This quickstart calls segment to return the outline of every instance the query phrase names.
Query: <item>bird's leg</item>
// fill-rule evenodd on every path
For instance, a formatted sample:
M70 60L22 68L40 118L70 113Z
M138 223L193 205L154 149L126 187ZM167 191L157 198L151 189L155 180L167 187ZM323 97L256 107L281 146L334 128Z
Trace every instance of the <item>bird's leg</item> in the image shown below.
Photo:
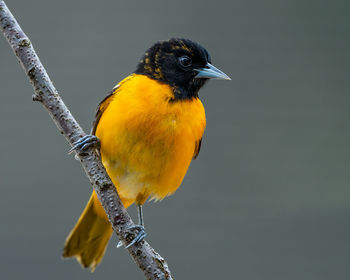
M143 227L144 227L143 212L142 205L137 205L138 207L138 211L139 225Z
M134 244L139 242L145 238L147 234L146 233L144 227L143 212L141 203L137 205L138 209L138 215L139 221L138 225L136 225L132 227L129 228L129 230L133 230L134 229L138 230L138 235L137 233L136 237L125 247L128 248Z
M81 138L73 144L73 147L69 150L69 154L73 152L74 151L78 151L76 152L80 153L87 150L88 148L92 147L99 148L100 146L100 140L94 135L85 135L85 136Z
M134 239L124 248L128 248L134 244L139 242L143 240L146 236L147 234L145 231L144 226L143 213L142 206L141 204L137 204L138 210L138 217L139 221L138 225L134 225L134 226L128 228L128 231L137 229L138 232ZM123 245L122 241L119 241L117 245L117 248L121 247Z

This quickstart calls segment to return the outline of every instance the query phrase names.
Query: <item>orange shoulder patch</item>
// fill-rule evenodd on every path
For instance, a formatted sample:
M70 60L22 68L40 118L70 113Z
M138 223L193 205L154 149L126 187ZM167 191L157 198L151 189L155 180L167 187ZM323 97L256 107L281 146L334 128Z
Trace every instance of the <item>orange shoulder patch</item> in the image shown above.
M131 75L129 76L123 80L113 88L111 92L100 102L96 111L95 120L94 118L91 134L94 135L95 135L98 123L103 113L111 102L113 100L114 94L116 94L120 88L123 83L133 77L135 75Z

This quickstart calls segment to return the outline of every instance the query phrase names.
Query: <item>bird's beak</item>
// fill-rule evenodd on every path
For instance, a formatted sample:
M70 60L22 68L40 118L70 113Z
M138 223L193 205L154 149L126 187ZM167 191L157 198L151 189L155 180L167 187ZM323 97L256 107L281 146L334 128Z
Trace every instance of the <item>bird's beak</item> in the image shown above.
M226 75L226 74L209 63L208 62L204 68L194 69L199 73L194 77L197 78L201 78L218 79L227 80L231 80L231 78Z

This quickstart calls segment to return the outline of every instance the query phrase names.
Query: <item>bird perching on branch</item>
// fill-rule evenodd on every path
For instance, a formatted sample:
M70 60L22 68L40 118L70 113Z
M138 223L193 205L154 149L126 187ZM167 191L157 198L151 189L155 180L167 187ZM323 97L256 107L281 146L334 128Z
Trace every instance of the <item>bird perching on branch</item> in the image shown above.
M92 146L98 148L104 165L118 192L124 206L128 207L134 203L138 206L139 218L139 225L129 229L137 232L136 237L129 241L126 247L139 242L146 236L143 223L142 206L148 198L159 200L174 193L181 183L192 160L198 156L206 123L205 111L197 93L209 79L218 79L231 80L228 76L211 64L211 58L207 50L200 45L187 39L171 39L158 42L148 49L139 63L135 72L120 82L113 90L99 105L91 134L80 139L72 149L80 153ZM112 232L112 227L94 191L84 211L65 242L63 257L75 257L83 266L93 270L102 259Z

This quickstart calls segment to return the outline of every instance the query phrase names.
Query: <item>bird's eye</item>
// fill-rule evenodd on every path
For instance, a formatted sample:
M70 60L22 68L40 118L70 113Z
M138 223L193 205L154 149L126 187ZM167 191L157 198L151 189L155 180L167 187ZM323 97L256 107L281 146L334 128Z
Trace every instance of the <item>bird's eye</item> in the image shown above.
M180 64L184 67L188 67L192 65L192 61L191 58L185 55L186 56L181 56L179 59Z

